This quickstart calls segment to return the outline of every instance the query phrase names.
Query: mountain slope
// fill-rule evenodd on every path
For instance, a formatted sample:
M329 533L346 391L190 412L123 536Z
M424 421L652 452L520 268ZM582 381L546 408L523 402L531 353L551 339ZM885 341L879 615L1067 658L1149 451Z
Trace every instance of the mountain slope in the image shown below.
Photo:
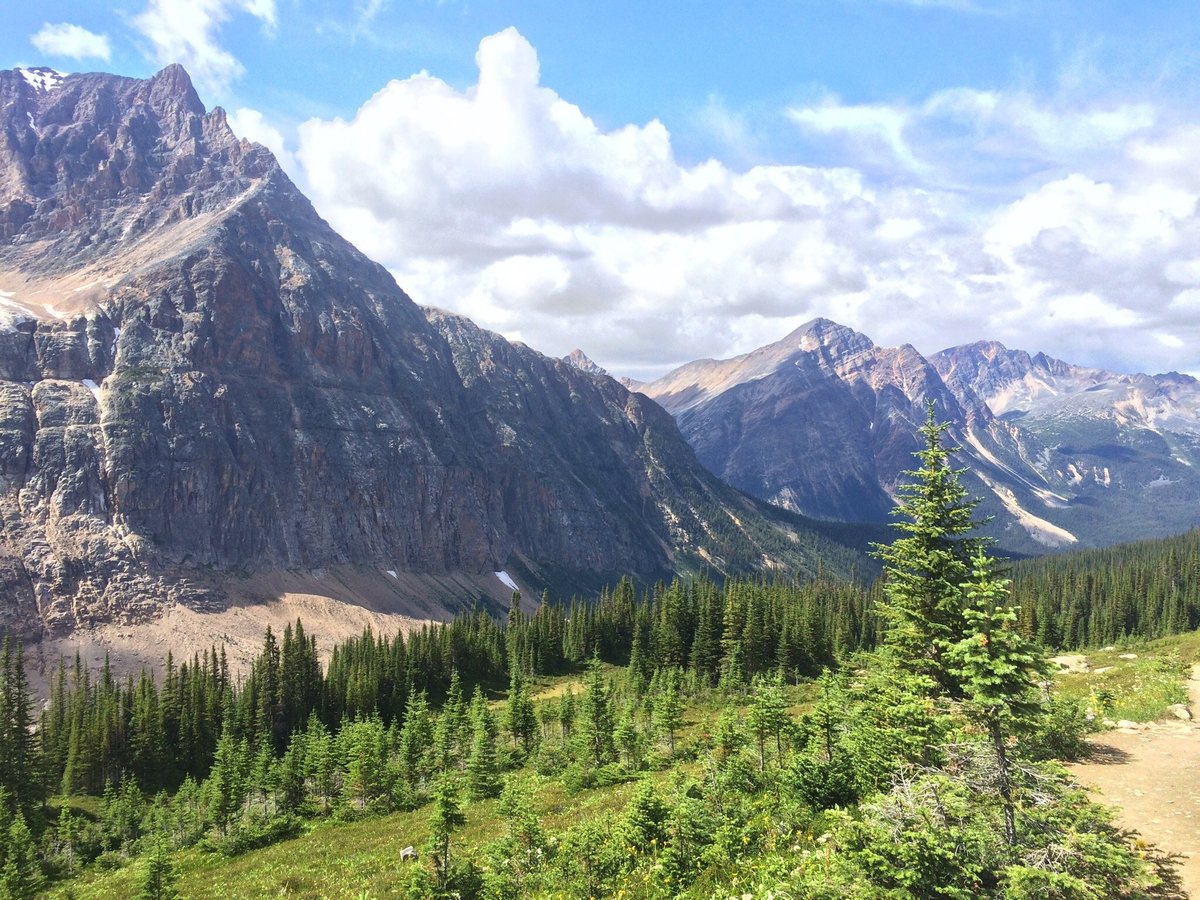
M697 465L669 420L607 378L586 375L435 314L432 323L386 273L329 228L264 148L237 140L219 108L207 113L182 69L175 65L144 81L97 74L34 78L19 70L0 73L0 508L5 525L0 546L0 626L61 632L83 623L154 616L166 601L213 609L237 600L246 584L275 571L295 580L352 582L355 597L394 603L422 590L398 573L476 578L479 591L501 597L508 588L492 573L516 563L535 588L552 575L595 579L625 572L651 579L706 557L716 570L748 560L754 568L811 569L822 549L845 561L854 554L807 536L802 521L764 518L750 501L719 485ZM742 526L690 515L694 488ZM722 546L704 529L740 535ZM575 446L580 433L595 444L585 452Z
M1057 480L1072 502L1060 513L1060 523L1099 544L1179 533L1200 523L1200 384L1192 377L1173 373L1163 375L1125 374L1078 366L1042 355L1009 349L995 342L981 342L943 350L930 359L952 391L982 397L997 415L1037 440L1044 448L1034 463L1047 478Z
M832 520L882 522L889 518L895 491L920 444L917 428L924 422L926 403L933 402L939 418L951 424L950 438L960 446L959 463L970 467L966 483L984 500L982 512L997 516L993 531L1009 551L1028 552L1073 542L1075 538L1029 509L1041 506L1040 496L1052 496L1047 480L1027 463L1031 453L1040 451L1014 427L996 419L986 405L970 391L950 392L935 369L913 347L880 348L860 333L825 319L815 319L776 343L726 361L705 360L685 365L642 389L675 415L702 463L737 487L779 505L808 515Z

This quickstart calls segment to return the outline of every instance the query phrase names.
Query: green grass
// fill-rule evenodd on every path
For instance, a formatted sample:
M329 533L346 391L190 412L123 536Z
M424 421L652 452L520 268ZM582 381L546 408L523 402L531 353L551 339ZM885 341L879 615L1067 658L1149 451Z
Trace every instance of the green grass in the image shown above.
M1112 648L1077 654L1086 657L1088 672L1060 672L1056 679L1059 692L1066 697L1083 699L1098 715L1108 719L1141 722L1154 721L1166 716L1169 706L1188 701L1186 683L1191 665L1200 661L1200 632L1148 641L1139 641Z
M399 852L410 844L420 850L428 835L428 808L346 823L320 822L305 835L230 859L194 849L172 855L179 879L175 886L183 898L301 897L305 898L388 897L404 873ZM538 779L534 805L548 831L556 834L581 821L623 809L637 783L633 782L585 791L575 797L567 797L559 782ZM136 861L118 871L105 873L92 872L59 887L52 897L104 898L137 896L143 863ZM502 835L506 826L495 801L471 802L464 828L455 835L456 848L478 848ZM649 774L651 778L666 778L670 770Z
M375 898L392 896L405 873L399 851L411 845L420 851L428 835L429 806L420 809L348 822L321 821L309 824L301 836L231 858L193 848L171 855L178 877L176 887L182 898L201 900L216 898L293 897L300 898ZM533 805L548 833L560 834L576 824L624 809L639 780L592 788L569 797L558 778L541 778L529 766L516 773L534 786ZM680 772L696 772L700 764L686 761L690 747L702 739L728 703L720 697L708 697L687 707L677 738L677 759L664 767L640 776L664 783ZM103 898L138 896L144 863L137 858L120 870L103 872L92 868L73 880L55 885L50 897ZM494 800L468 804L465 825L454 837L458 852L476 850L503 835L506 824ZM577 676L538 679L538 698L557 698L569 682L578 695L583 688ZM806 683L787 688L790 711L795 717L809 708L817 686ZM658 745L655 752L666 757L666 748Z

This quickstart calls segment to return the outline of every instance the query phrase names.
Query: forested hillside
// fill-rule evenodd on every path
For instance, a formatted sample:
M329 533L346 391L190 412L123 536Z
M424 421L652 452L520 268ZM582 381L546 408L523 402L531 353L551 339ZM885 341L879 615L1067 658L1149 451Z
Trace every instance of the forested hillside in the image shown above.
M1015 601L1021 608L1021 629L1048 647L1075 649L1115 643L1131 638L1155 638L1200 628L1200 531L1191 531L1180 536L1021 561L1013 567Z

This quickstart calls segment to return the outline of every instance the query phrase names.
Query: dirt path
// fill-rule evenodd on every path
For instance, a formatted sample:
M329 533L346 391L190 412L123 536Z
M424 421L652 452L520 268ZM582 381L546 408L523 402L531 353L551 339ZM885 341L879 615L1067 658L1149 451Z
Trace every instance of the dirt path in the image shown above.
M1092 739L1093 755L1089 761L1070 767L1080 782L1095 790L1101 802L1117 808L1119 821L1168 852L1180 854L1183 885L1190 897L1200 898L1200 723L1172 719L1167 721L1122 728L1101 734ZM1194 715L1200 715L1200 663L1193 666L1188 684L1189 706Z

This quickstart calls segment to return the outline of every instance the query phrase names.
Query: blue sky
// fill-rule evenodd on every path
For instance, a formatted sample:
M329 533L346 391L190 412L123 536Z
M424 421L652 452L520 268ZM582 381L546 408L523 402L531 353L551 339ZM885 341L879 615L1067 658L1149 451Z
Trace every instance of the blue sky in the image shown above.
M1084 363L1134 369L1200 371L1200 226L1196 217L1200 24L1194 3L1036 2L1029 0L799 0L763 3L387 2L338 3L297 0L135 0L114 4L50 1L8 8L0 45L7 63L147 76L170 60L186 64L206 104L227 107L235 131L267 144L333 225L390 268L416 300L463 311L485 325L558 355L577 345L614 371L646 376L695 356L726 356L778 338L807 318L822 314L861 329L881 343L911 342L924 352L984 336Z

